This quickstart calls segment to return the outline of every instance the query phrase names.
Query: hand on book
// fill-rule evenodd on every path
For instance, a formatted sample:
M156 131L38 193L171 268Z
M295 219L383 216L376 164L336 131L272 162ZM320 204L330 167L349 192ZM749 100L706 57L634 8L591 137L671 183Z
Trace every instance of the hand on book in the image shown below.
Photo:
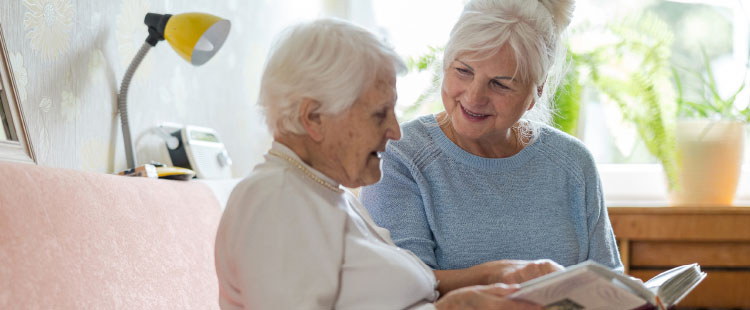
M471 310L494 309L519 310L542 310L541 306L517 300L511 300L504 297L518 290L518 284L510 285L500 283L491 285L482 285L466 287L452 291L443 297L435 304L435 308L439 310Z
M520 283L563 269L560 265L550 260L525 261L519 260L497 260L473 266L465 269L445 270L434 270L435 276L439 283L438 289L443 296L454 290L474 285L488 285L498 283L504 283L509 284Z
M486 276L486 280L485 284L500 283L512 284L525 282L532 279L557 271L565 268L551 260L544 259L542 260L529 261L519 260L502 260L487 262L476 267L483 269Z

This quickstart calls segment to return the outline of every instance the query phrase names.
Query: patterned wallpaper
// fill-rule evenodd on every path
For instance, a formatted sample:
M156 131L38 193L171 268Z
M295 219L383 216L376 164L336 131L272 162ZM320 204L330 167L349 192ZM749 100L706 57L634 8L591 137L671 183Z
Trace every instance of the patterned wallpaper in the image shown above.
M335 0L318 1L296 0L229 0L223 1L193 0L2 0L0 18L32 144L40 165L109 173L125 169L125 158L116 106L116 93L125 70L148 34L142 19L147 12L168 13L174 14L193 11L210 13L231 20L232 28L227 40L216 56L203 66L194 67L178 56L164 40L153 48L136 72L128 96L131 131L139 164L152 160L169 161L162 141L148 130L163 121L215 128L222 138L234 162L233 173L235 177L245 176L260 159L272 141L255 106L262 67L268 49L276 33L293 22L342 11L342 4Z

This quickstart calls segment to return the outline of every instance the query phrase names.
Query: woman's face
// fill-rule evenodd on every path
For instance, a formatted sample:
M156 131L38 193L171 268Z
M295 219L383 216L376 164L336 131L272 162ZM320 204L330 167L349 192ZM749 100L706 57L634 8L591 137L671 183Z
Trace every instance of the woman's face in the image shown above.
M395 73L381 74L362 94L349 110L335 116L322 116L328 119L323 145L323 151L329 161L328 165L331 170L330 176L343 185L351 188L373 184L379 181L381 176L380 158L378 152L384 152L388 140L398 140L401 136L400 128L395 116L396 90L396 78Z
M505 135L522 116L525 112L533 107L533 99L531 91L531 83L523 83L514 76L516 65L512 49L506 44L493 56L480 61L469 61L465 55L460 55L446 68L442 88L442 100L452 126L456 133L464 139L475 140L491 138L496 135Z

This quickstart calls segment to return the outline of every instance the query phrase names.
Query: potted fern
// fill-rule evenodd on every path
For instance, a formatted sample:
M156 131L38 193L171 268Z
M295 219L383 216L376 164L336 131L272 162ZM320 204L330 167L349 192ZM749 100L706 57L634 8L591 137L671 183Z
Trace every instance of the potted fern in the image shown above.
M697 99L687 99L681 78L674 69L670 70L670 46L672 42L672 34L667 25L653 14L646 14L639 17L631 17L607 26L607 31L614 39L612 43L602 45L584 55L578 55L576 64L586 66L590 72L589 83L595 87L604 102L616 104L621 112L623 119L634 124L639 135L651 154L661 162L667 179L669 196L672 205L731 205L736 191L740 173L742 153L744 146L744 124L750 121L750 106L739 110L735 104L735 98L744 89L744 85L726 98L720 96L707 56L702 52L706 74L690 72L702 88Z
M679 119L677 123L676 138L677 153L681 160L678 175L681 185L669 192L673 205L715 205L724 206L732 204L738 185L742 162L742 155L744 148L744 126L750 119L750 106L743 109L736 108L735 98L744 88L744 81L737 91L725 98L720 95L706 52L701 50L705 73L686 72L698 81L701 88L696 99L692 100L686 98L682 81L676 69L673 74L678 96L677 103Z

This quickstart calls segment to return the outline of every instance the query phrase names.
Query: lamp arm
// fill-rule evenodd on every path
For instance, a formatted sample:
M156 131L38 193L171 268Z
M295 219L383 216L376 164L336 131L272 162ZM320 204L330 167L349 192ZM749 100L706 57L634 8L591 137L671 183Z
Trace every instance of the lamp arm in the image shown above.
M121 120L122 131L128 169L136 167L136 162L137 162L131 138L127 108L127 96L129 85L136 70L150 49L153 45L145 41L131 62L123 78L117 100L118 100L118 110Z

